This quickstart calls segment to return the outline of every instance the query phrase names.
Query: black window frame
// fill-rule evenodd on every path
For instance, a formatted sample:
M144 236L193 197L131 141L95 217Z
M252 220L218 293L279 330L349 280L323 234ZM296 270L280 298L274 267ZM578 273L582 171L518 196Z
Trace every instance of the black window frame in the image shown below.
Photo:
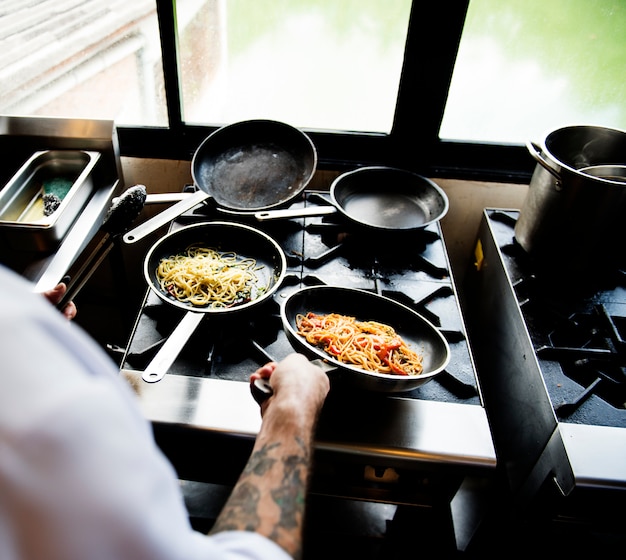
M453 141L439 139L439 131L463 28L470 0L440 0L436 3L413 0L399 90L392 129L389 134L353 133L304 129L318 149L318 169L343 170L365 165L385 165L402 167L429 176L472 180L525 183L529 181L535 164L523 145ZM177 62L174 2L170 0L156 0L162 50L165 92L169 123L169 127L117 127L121 156L182 160L191 160L198 146L217 126L188 125L183 121Z

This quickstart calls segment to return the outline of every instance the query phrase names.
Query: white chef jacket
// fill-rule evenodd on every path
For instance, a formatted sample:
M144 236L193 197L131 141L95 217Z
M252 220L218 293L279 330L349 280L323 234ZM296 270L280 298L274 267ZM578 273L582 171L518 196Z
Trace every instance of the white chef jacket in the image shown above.
M175 471L155 444L149 423L140 413L133 394L106 353L77 326L66 319L41 295L32 293L33 285L0 265L0 560L104 560L289 559L289 555L272 541L252 532L225 532L209 537L195 531L190 525Z

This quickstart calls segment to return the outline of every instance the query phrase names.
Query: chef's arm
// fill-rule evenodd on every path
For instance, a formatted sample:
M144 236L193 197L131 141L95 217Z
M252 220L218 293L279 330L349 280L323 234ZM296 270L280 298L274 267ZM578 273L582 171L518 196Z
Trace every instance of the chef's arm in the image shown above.
M254 531L274 541L296 559L301 556L302 537L306 495L311 466L314 433L318 417L329 388L328 378L322 370L312 364L302 355L292 354L279 363L271 363L258 370L252 377L270 377L273 395L262 404L263 421L250 458L210 533L231 530Z

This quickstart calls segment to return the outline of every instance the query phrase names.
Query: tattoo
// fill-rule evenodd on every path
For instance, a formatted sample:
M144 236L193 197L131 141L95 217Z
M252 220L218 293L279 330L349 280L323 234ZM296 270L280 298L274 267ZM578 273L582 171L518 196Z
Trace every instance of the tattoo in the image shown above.
M301 436L295 436L295 440L302 452L304 458L308 461L309 459L309 454L310 446L307 445L303 440Z
M265 446L252 454L242 473L245 475L249 475L253 474L258 476L262 476L272 468L276 462L276 459L268 457L269 452L280 446L280 443L274 443Z
M303 473L307 473L308 465L308 454L305 446L301 438L296 437L296 441L303 453L302 454L290 455L283 459L283 476L281 486L273 490L271 494L274 501L279 507L281 512L281 517L278 525L274 531L275 535L279 529L291 529L298 528L301 524L304 511L306 491L306 481L303 477Z
M304 505L305 500L304 487L304 482L302 478L302 468L306 466L301 456L287 456L283 462L284 470L282 485L271 492L274 502L279 506L281 513L280 524L278 528L292 529L298 526Z
M261 495L267 492L280 511L280 517L267 536L291 553L296 559L301 556L301 537L311 453L310 446L300 437L295 436L297 451L286 456L281 448L285 444L279 442L269 443L254 451L246 465L226 505L212 528L211 533L227 530L259 530L265 521L267 502Z
M254 531L259 527L260 521L258 513L258 506L260 498L260 493L256 485L246 481L241 481L234 489L228 501L228 507L224 509L210 532L216 532L228 530L243 530Z

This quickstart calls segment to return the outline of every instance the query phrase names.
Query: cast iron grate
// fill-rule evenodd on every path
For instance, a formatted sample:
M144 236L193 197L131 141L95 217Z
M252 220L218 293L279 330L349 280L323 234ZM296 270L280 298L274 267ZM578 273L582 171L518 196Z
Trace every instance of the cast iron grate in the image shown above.
M581 385L583 391L574 399L556 406L556 410L559 415L564 416L572 412L593 394L597 395L616 408L626 408L626 345L623 335L626 331L626 317L611 317L603 304L594 306L592 313L581 313L572 315L567 322L550 334L550 344L537 349L537 354L542 358L560 361L564 374Z

